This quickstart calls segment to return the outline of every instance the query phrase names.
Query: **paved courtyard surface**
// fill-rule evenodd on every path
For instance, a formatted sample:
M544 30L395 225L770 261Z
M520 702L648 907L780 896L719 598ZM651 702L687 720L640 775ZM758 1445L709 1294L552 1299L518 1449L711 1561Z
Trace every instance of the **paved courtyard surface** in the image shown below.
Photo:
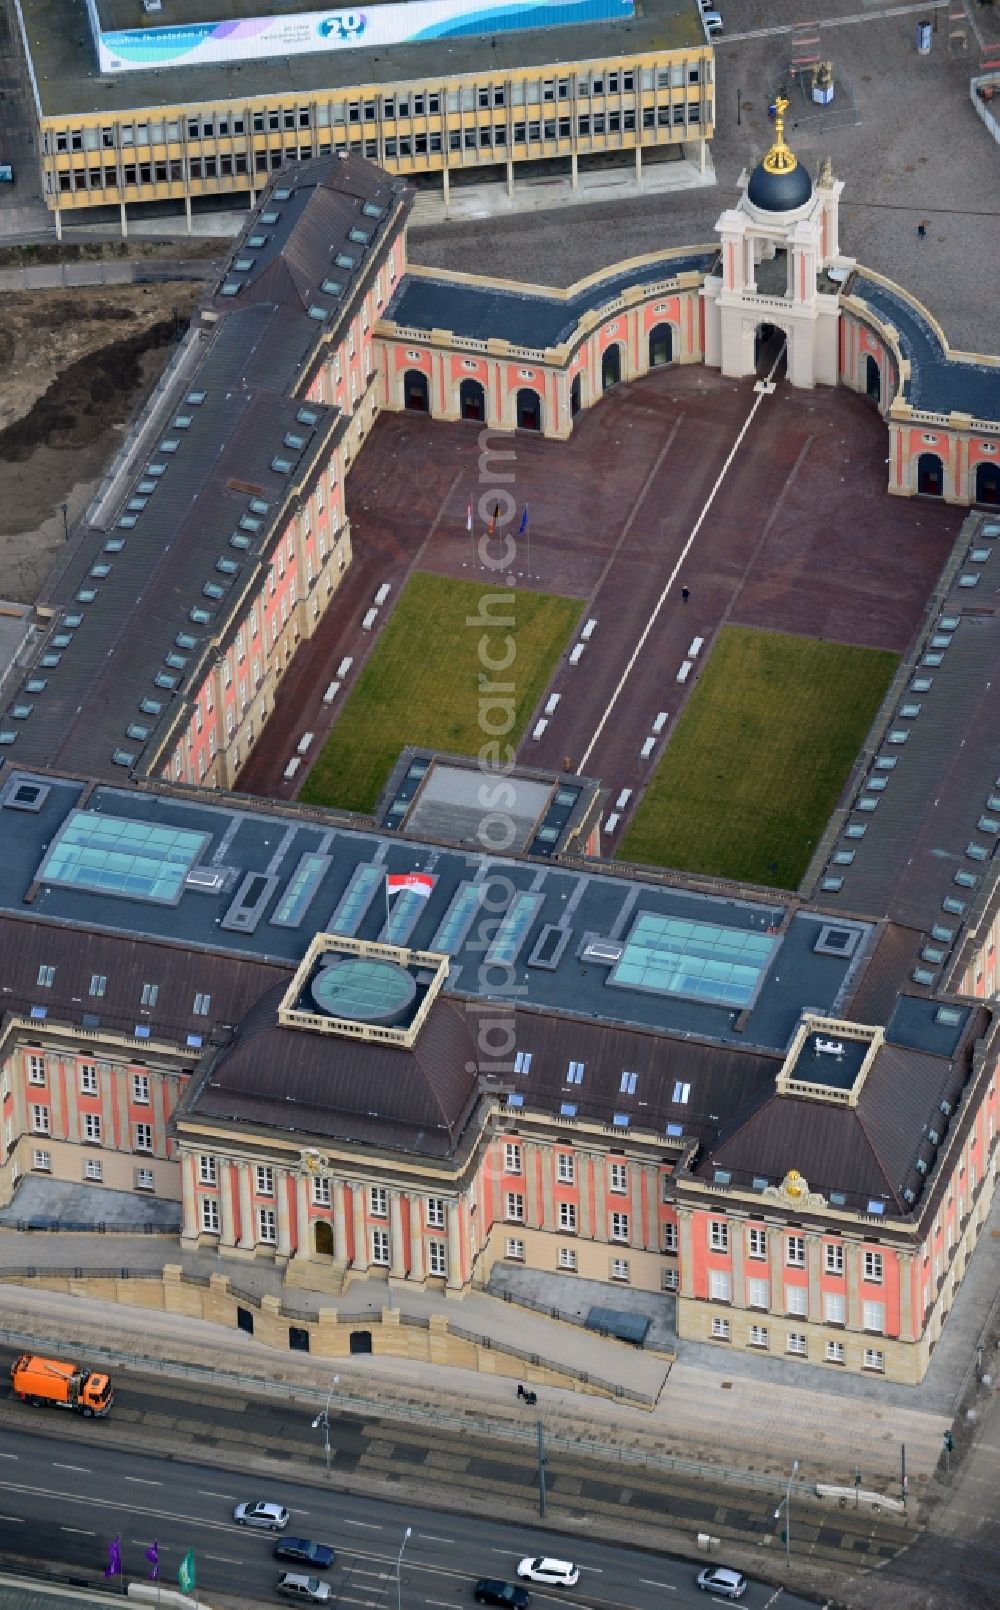
M796 392L783 380L762 400L613 711L593 748L591 741L661 591L668 582L756 399L752 380L733 381L693 364L666 368L615 390L578 418L570 441L558 444L527 433L492 440L514 452L507 489L529 521L512 567L513 588L535 588L584 598L597 627L578 668L563 657L546 691L562 698L541 742L532 741L530 721L519 757L529 765L582 767L612 790L644 788L696 677L679 686L676 676L694 637L703 637L702 664L718 627L731 621L904 652L923 619L925 604L962 523L963 511L924 501L890 498L885 491L887 432L872 404L842 389ZM355 558L313 641L303 646L279 687L275 715L239 781L244 790L288 798L303 782L283 783L283 771L303 731L315 731L314 756L339 707L324 708L321 697L344 655L355 664L337 702L342 702L374 641L360 623L380 583L391 581L395 599L411 567L490 582L497 574L483 568L467 529L467 504L490 489L479 477L480 427L407 413L382 416L348 476ZM640 749L659 711L670 715L653 755L641 762Z

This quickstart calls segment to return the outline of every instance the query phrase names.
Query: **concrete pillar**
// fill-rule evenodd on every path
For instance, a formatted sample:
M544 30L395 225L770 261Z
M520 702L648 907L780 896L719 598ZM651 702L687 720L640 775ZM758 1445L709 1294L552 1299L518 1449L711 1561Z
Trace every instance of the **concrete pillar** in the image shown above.
M649 1251L661 1251L659 1225L659 1173L655 1165L645 1165L643 1170L646 1183L646 1220L645 1243Z
M512 157L508 155L506 166L506 175L507 193L508 199L512 199L514 186L513 161Z
M731 1281L731 1303L733 1307L742 1309L746 1307L746 1266L745 1261L747 1225L742 1218L730 1218L730 1240L732 1264Z
M291 1253L291 1220L288 1189L290 1176L284 1169L275 1169L275 1192L277 1231L276 1253L279 1258L288 1259Z
M362 1185L356 1184L352 1186L353 1198L353 1220L354 1238L353 1261L354 1267L360 1271L367 1271L369 1264L365 1207L365 1191Z
M442 170L443 188L443 201L446 216L450 201L450 177L448 167L446 163Z
M629 1224L629 1242L632 1247L642 1247L644 1243L644 1236L642 1206L642 1171L638 1164L633 1164L630 1169L631 1183L630 1217Z
M128 232L127 227L126 205L123 200L120 204L120 213L121 235L123 240L127 239Z
M334 1260L339 1263L347 1263L350 1257L347 1239L345 1212L345 1199L346 1187L343 1181L338 1180L333 1182L332 1191L332 1207L331 1211L333 1232Z
M236 1165L238 1169L240 1224L239 1246L246 1250L252 1250L255 1245L255 1228L253 1219L249 1164L241 1162Z
M457 1202L448 1202L446 1209L447 1219L447 1288L451 1290L460 1289L463 1283L462 1274L462 1256L459 1208Z
M574 190L578 188L578 157L575 151L571 154L571 186Z
M189 236L192 232L192 219L191 200L190 195L185 195L184 199L186 231ZM251 205L253 205L253 192L251 192Z
M822 1239L817 1233L808 1233L806 1237L806 1251L808 1286L808 1317L815 1322L822 1317L821 1277Z
M680 1281L679 1292L681 1296L690 1298L694 1296L692 1214L689 1208L678 1205L677 1212L679 1252L679 1271Z
M409 1198L409 1237L410 1243L409 1276L412 1281L424 1281L425 1275L424 1250L422 1228L422 1200L412 1194Z
M390 1192L390 1279L404 1281L406 1277L406 1266L402 1219L402 1210L400 1193L394 1190Z
M309 1200L308 1177L304 1172L295 1177L296 1197L296 1229L295 1256L300 1261L310 1261L312 1254L312 1241L309 1217Z
M706 142L703 137L699 139L699 171L702 176L706 171Z
M594 1239L601 1244L606 1244L608 1236L607 1211L605 1191L606 1187L605 1171L606 1167L606 1159L604 1153L594 1153L593 1158L594 1180Z
M196 1240L199 1232L199 1225L195 1184L195 1159L193 1154L184 1154L182 1169L182 1239L187 1241Z
M846 1287L846 1323L849 1330L860 1331L862 1327L862 1314L860 1294L862 1251L859 1243L846 1242L845 1247Z
M556 1227L556 1213L553 1192L553 1173L555 1165L551 1147L538 1148L537 1158L540 1163L542 1178L542 1207L541 1226L550 1231Z
M539 1215L538 1173L537 1169L538 1149L533 1143L526 1143L523 1148L526 1191L526 1225L531 1228L539 1228L542 1222Z
M770 1231L768 1241L770 1282L769 1299L769 1312L780 1313L784 1312L784 1256L785 1238L781 1226L773 1226Z
M590 1159L586 1153L576 1153L576 1164L579 1180L579 1233L584 1236L593 1236L593 1196L590 1175Z
M899 1334L901 1341L916 1341L913 1320L913 1285L914 1259L912 1253L902 1252L897 1255L899 1264L899 1283L900 1301ZM887 1332L890 1328L890 1319L887 1314Z
M217 1165L219 1172L221 1236L220 1247L231 1248L236 1244L235 1229L235 1220L232 1189L232 1164L223 1158Z
M637 144L635 150L635 179L638 186L642 181L642 151L641 144Z
M55 229L57 241L62 241L62 222L61 211L57 205L54 214Z

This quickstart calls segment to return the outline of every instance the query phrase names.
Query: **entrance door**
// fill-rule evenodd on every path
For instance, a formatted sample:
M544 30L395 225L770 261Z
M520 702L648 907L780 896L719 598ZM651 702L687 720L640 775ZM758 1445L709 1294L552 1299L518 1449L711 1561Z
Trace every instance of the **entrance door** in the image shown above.
M404 376L404 406L407 410L429 412L429 392L427 376L423 372L415 370L407 370Z
M881 375L879 365L876 359L870 353L866 358L866 395L878 405L881 401Z
M574 378L571 384L570 397L570 403L571 417L575 417L579 412L582 406L581 387L581 378L578 373Z
M332 1226L329 1222L317 1221L314 1227L314 1245L316 1255L332 1257L334 1247Z
M648 339L649 355L649 364L651 368L669 364L672 360L672 352L673 336L672 327L667 323L659 323L650 330Z
M995 505L1000 503L1000 466L994 463L987 463L983 462L977 466L975 499L976 503Z
M924 453L919 456L917 470L917 492L922 495L940 497L943 491L943 466L940 457L933 453Z
M621 348L619 344L615 343L606 348L602 357L602 391L606 392L621 381Z
M460 414L462 419L479 422L485 422L485 394L483 386L479 381L467 378L461 382L460 391Z
M529 431L540 431L542 427L542 406L541 399L535 391L529 388L522 388L517 392L516 406L517 428Z

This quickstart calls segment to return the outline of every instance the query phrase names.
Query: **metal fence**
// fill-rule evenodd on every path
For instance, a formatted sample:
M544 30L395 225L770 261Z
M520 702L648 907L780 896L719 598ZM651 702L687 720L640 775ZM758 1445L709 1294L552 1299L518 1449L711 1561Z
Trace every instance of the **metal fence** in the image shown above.
M785 1496L788 1478L751 1470L728 1467L615 1444L545 1432L546 1453L558 1452L626 1467L681 1473L685 1476ZM537 1447L537 1420L514 1421L470 1413L450 1413L440 1408L358 1396L339 1386L332 1403L343 1413L384 1421L396 1421L475 1434L496 1440ZM88 1357L109 1367L118 1366L195 1382L202 1387L216 1385L245 1396L257 1394L307 1404L310 1411L327 1403L327 1389L303 1384L299 1385L191 1364L185 1364L88 1344ZM60 1343L12 1330L0 1328L0 1339L19 1348L59 1347ZM812 1483L792 1482L791 1493L803 1498L816 1496Z

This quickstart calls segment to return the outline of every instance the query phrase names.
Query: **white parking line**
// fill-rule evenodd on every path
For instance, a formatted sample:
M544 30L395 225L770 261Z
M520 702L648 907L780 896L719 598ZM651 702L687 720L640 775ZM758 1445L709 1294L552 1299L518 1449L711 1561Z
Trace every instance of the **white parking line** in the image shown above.
M60 1530L64 1532L73 1533L79 1535L92 1536L96 1536L96 1532L92 1530L67 1526L60 1526Z
M234 1503L238 1501L235 1496L227 1494L204 1490L198 1490L198 1495L211 1497Z
M11 1523L25 1524L25 1518L23 1517L0 1514L0 1521Z
M418 1534L418 1538L424 1540L456 1547L454 1540L430 1534Z
M18 1455L5 1452L0 1453L0 1458L11 1460L15 1460L19 1457Z
M164 1485L162 1481L131 1476L126 1475L123 1479L134 1484L154 1486L162 1487Z
M205 1553L200 1557L223 1563L237 1565L243 1565L245 1562L241 1559L237 1559L230 1557L220 1556L209 1553Z
M669 1591L677 1591L676 1585L648 1579L639 1579L641 1584L654 1586Z
M53 1462L53 1468L63 1469L69 1471L90 1474L89 1467L81 1467L71 1464L57 1462Z
M383 1530L382 1524L372 1523L367 1523L357 1520L345 1518L340 1524L350 1525L361 1528L373 1530Z
M658 598L577 768L577 775L584 775L588 761L651 633L673 586L710 510L720 488L766 395L763 391L758 391L735 441L708 495L686 542ZM785 354L786 347L784 343L767 377L770 381Z

